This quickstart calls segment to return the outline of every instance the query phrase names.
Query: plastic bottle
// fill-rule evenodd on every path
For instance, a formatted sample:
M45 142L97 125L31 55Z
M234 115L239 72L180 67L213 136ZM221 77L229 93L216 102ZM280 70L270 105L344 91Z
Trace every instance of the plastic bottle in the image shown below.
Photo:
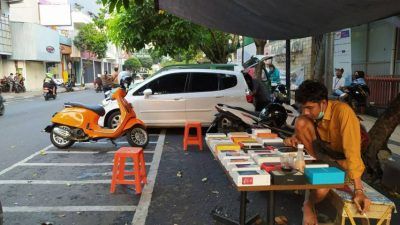
M304 146L303 144L299 144L298 143L297 148L298 149L295 163L295 168L299 171L304 172L305 163L304 156Z

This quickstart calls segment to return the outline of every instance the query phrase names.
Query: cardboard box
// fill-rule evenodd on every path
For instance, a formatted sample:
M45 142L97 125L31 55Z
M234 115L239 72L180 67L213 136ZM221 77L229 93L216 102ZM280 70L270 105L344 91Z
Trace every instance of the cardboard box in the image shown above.
M344 182L345 176L345 172L335 167L329 167L327 168L305 168L305 174L310 184L343 184Z
M256 139L249 137L233 137L231 138L234 143L237 144L241 142L254 143L258 143Z
M281 163L276 162L274 163L265 163L261 164L261 169L265 170L266 172L270 172L274 170L280 170L281 168Z
M254 163L244 164L233 164L228 166L227 169L229 171L238 171L255 170L260 170L260 166L256 164L253 162Z
M241 151L222 151L224 152L219 152L218 155L219 160L222 161L228 159L232 159L245 158L250 159L250 156L245 153Z
M288 172L280 170L274 170L270 172L272 180L272 183L275 185L297 185L306 184L307 182L307 180L305 176L302 172L295 170Z
M230 174L233 180L237 186L261 186L270 185L271 178L269 174L266 172L262 170L256 170L258 171L251 170L248 170L244 171L231 171Z
M279 154L273 153L269 153L271 154L255 154L253 157L254 161L258 164L261 165L262 163L269 162L280 162L281 155Z

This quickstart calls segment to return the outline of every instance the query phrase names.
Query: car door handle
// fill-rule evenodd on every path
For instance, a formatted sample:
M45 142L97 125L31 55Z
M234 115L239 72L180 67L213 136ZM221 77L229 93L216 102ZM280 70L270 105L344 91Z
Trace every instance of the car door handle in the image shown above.
M216 98L223 98L225 96L216 96Z

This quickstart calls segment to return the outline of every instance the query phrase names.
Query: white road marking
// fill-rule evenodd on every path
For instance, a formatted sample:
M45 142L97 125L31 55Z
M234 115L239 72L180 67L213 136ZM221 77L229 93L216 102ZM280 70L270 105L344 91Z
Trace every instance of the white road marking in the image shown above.
M0 176L11 170L24 163L25 163L34 157L40 154L41 151L46 151L52 147L54 145L50 145L48 146L43 149L36 152L24 159L3 170L0 172Z
M113 154L117 151L109 151L105 152L99 151L48 151L45 153L50 154ZM156 152L154 151L144 151L145 154L153 154Z
M109 144L113 145L112 144L111 142L98 141L96 142L79 142L76 144ZM120 142L114 142L118 145L119 144L128 144L128 142L126 141L122 141ZM149 141L149 144L157 144L157 142L155 141Z
M21 166L44 166L42 167L51 166L56 166L69 167L73 167L94 166L113 166L113 163L22 163L18 165ZM125 163L126 166L133 166L133 163ZM146 161L145 165L150 165L153 163L147 163Z
M165 129L161 131L155 150L155 153L153 157L153 164L150 168L150 170L147 175L148 184L144 186L141 195L140 200L138 205L133 219L131 225L144 225L148 214L148 209L150 205L153 191L155 183L162 154L166 133Z
M3 211L6 212L87 212L91 211L94 212L98 212L103 211L101 212L115 211L119 212L128 211L134 211L136 210L136 206L124 205L126 206L53 206L49 207L27 206L3 207Z
M72 185L77 184L81 185L86 184L110 184L111 182L111 180L84 180L78 181L70 180L72 181L64 180L0 180L0 184L4 185L7 184L14 184L12 185L19 184L40 184L51 185L49 184L58 185Z

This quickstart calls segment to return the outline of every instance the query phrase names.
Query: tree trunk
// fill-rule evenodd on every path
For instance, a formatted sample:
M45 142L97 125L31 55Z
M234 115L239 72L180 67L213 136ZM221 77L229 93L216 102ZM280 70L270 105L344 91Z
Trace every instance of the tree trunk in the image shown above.
M266 40L258 39L255 38L253 39L256 46L256 54L259 55L264 55L264 49L266 44Z
M312 59L313 75L312 79L315 79L323 83L325 64L325 35L318 35L312 37L312 52L313 50Z
M400 123L400 92L395 99L391 102L389 106L386 110L378 119L373 126L369 131L370 143L364 155L364 160L366 164L369 173L375 178L380 178L382 174L380 162L378 158L378 153L382 150L386 150L390 151L387 145L389 139L391 135L395 129Z

